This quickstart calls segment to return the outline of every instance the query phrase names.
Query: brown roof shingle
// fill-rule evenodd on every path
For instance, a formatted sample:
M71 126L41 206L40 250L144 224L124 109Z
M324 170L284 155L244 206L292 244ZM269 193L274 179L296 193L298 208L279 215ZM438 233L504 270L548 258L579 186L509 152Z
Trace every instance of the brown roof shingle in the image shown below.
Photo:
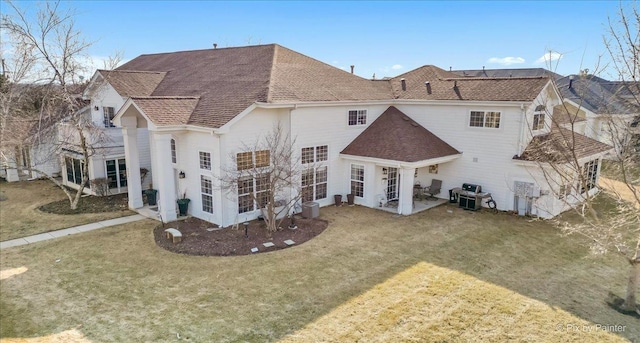
M123 97L140 96L150 96L167 73L164 72L132 71L108 70L98 70L104 79L109 82L114 89Z
M556 128L546 134L535 136L526 148L521 156L513 158L519 160L554 163L567 163L573 161L573 151L578 159L609 151L614 148L613 147L573 131L562 128Z
M422 67L392 79L374 81L362 78L276 44L242 47L201 50L142 55L119 67L112 77L114 85L123 96L196 96L201 99L188 120L189 124L207 127L221 127L255 102L279 103L408 99L435 100L471 100L504 101L531 100L536 97L549 80L542 78L464 78L433 66ZM406 78L406 91L401 88L400 78ZM431 93L426 90L424 81L430 81ZM453 88L454 80L458 87Z
M529 77L491 78L483 77L479 78L461 77L454 73L446 71L431 65L427 65L390 79L394 98L399 99L446 100L506 101L533 101L550 81L549 77ZM405 79L405 88L402 87L402 79ZM429 81L429 87L424 83Z
M164 125L182 125L187 124L191 115L198 104L199 98L197 97L165 97L154 96L150 97L132 97L133 102L149 117L154 124L159 126Z
M414 162L452 155L460 154L460 152L428 130L411 119L395 107L391 106L343 150L342 154L391 160L405 162Z

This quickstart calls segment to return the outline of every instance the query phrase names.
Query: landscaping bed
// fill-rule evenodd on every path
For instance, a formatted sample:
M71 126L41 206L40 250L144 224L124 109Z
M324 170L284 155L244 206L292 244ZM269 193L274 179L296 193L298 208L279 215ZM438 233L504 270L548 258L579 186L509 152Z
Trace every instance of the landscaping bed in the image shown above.
M43 212L57 214L65 214L96 213L123 211L128 210L128 197L126 193L108 196L84 196L79 200L78 207L74 210L71 209L69 200L65 198L65 199L53 202L40 206L38 209Z
M290 247L284 242L290 240L295 242L291 245L299 245L313 238L323 232L327 226L327 222L319 219L307 219L295 217L295 223L296 229L289 229L289 220L285 219L282 223L282 229L275 232L268 237L265 222L256 220L250 221L247 229L248 237L245 237L245 230L241 222L237 229L231 227L219 228L215 225L196 218L192 218L160 225L154 229L154 237L157 245L170 251L190 255L213 256L248 255L252 254L251 249L258 248L258 253L278 250ZM182 233L182 241L174 244L171 239L167 238L164 231L167 228L176 228ZM265 247L263 243L272 242L273 246Z

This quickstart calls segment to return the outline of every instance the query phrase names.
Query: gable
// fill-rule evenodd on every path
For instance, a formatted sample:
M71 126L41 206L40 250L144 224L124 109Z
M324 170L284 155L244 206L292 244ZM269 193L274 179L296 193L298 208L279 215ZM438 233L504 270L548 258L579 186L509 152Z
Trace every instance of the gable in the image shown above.
M411 119L395 107L391 106L386 110L340 153L340 154L405 162L418 162L448 156L461 154L460 152L438 137Z

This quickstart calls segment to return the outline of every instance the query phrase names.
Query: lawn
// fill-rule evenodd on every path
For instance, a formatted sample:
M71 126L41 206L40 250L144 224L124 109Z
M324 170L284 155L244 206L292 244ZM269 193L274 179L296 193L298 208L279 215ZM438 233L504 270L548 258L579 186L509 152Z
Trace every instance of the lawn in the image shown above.
M627 264L613 256L596 261L572 238L562 237L545 222L503 214L464 211L445 205L407 218L357 206L321 208L321 217L329 221L329 227L321 235L302 245L270 253L235 257L200 257L173 254L154 245L152 231L156 223L148 220L0 251L0 336L3 342L23 342L22 337L75 342L366 342L525 341L619 342L640 339L638 320L614 311L603 302L610 290L620 295L625 291ZM605 332L603 325L619 331Z
M0 202L0 241L9 240L59 229L135 214L129 210L98 213L88 213L69 215L61 215L42 212L37 208L42 205L66 199L65 193L49 180L36 180L11 183L0 182L0 194L6 199Z

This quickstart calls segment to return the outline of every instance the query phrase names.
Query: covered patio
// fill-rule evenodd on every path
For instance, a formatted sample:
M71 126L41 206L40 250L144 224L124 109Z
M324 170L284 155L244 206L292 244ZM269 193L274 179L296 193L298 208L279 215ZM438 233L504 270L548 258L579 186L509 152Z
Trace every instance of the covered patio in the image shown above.
M442 190L428 189L425 197L414 198L416 186L423 192L424 187L439 183L441 187L442 179L437 176L438 165L452 161L460 157L461 153L399 110L391 106L340 153L341 157L351 163L351 193L354 193L355 175L363 180L366 189L359 204L403 215L408 215L426 210L446 202L448 200L436 198L445 194ZM427 176L418 178L419 171ZM362 176L358 176L358 170L362 170ZM419 184L419 180L424 180L425 184Z

